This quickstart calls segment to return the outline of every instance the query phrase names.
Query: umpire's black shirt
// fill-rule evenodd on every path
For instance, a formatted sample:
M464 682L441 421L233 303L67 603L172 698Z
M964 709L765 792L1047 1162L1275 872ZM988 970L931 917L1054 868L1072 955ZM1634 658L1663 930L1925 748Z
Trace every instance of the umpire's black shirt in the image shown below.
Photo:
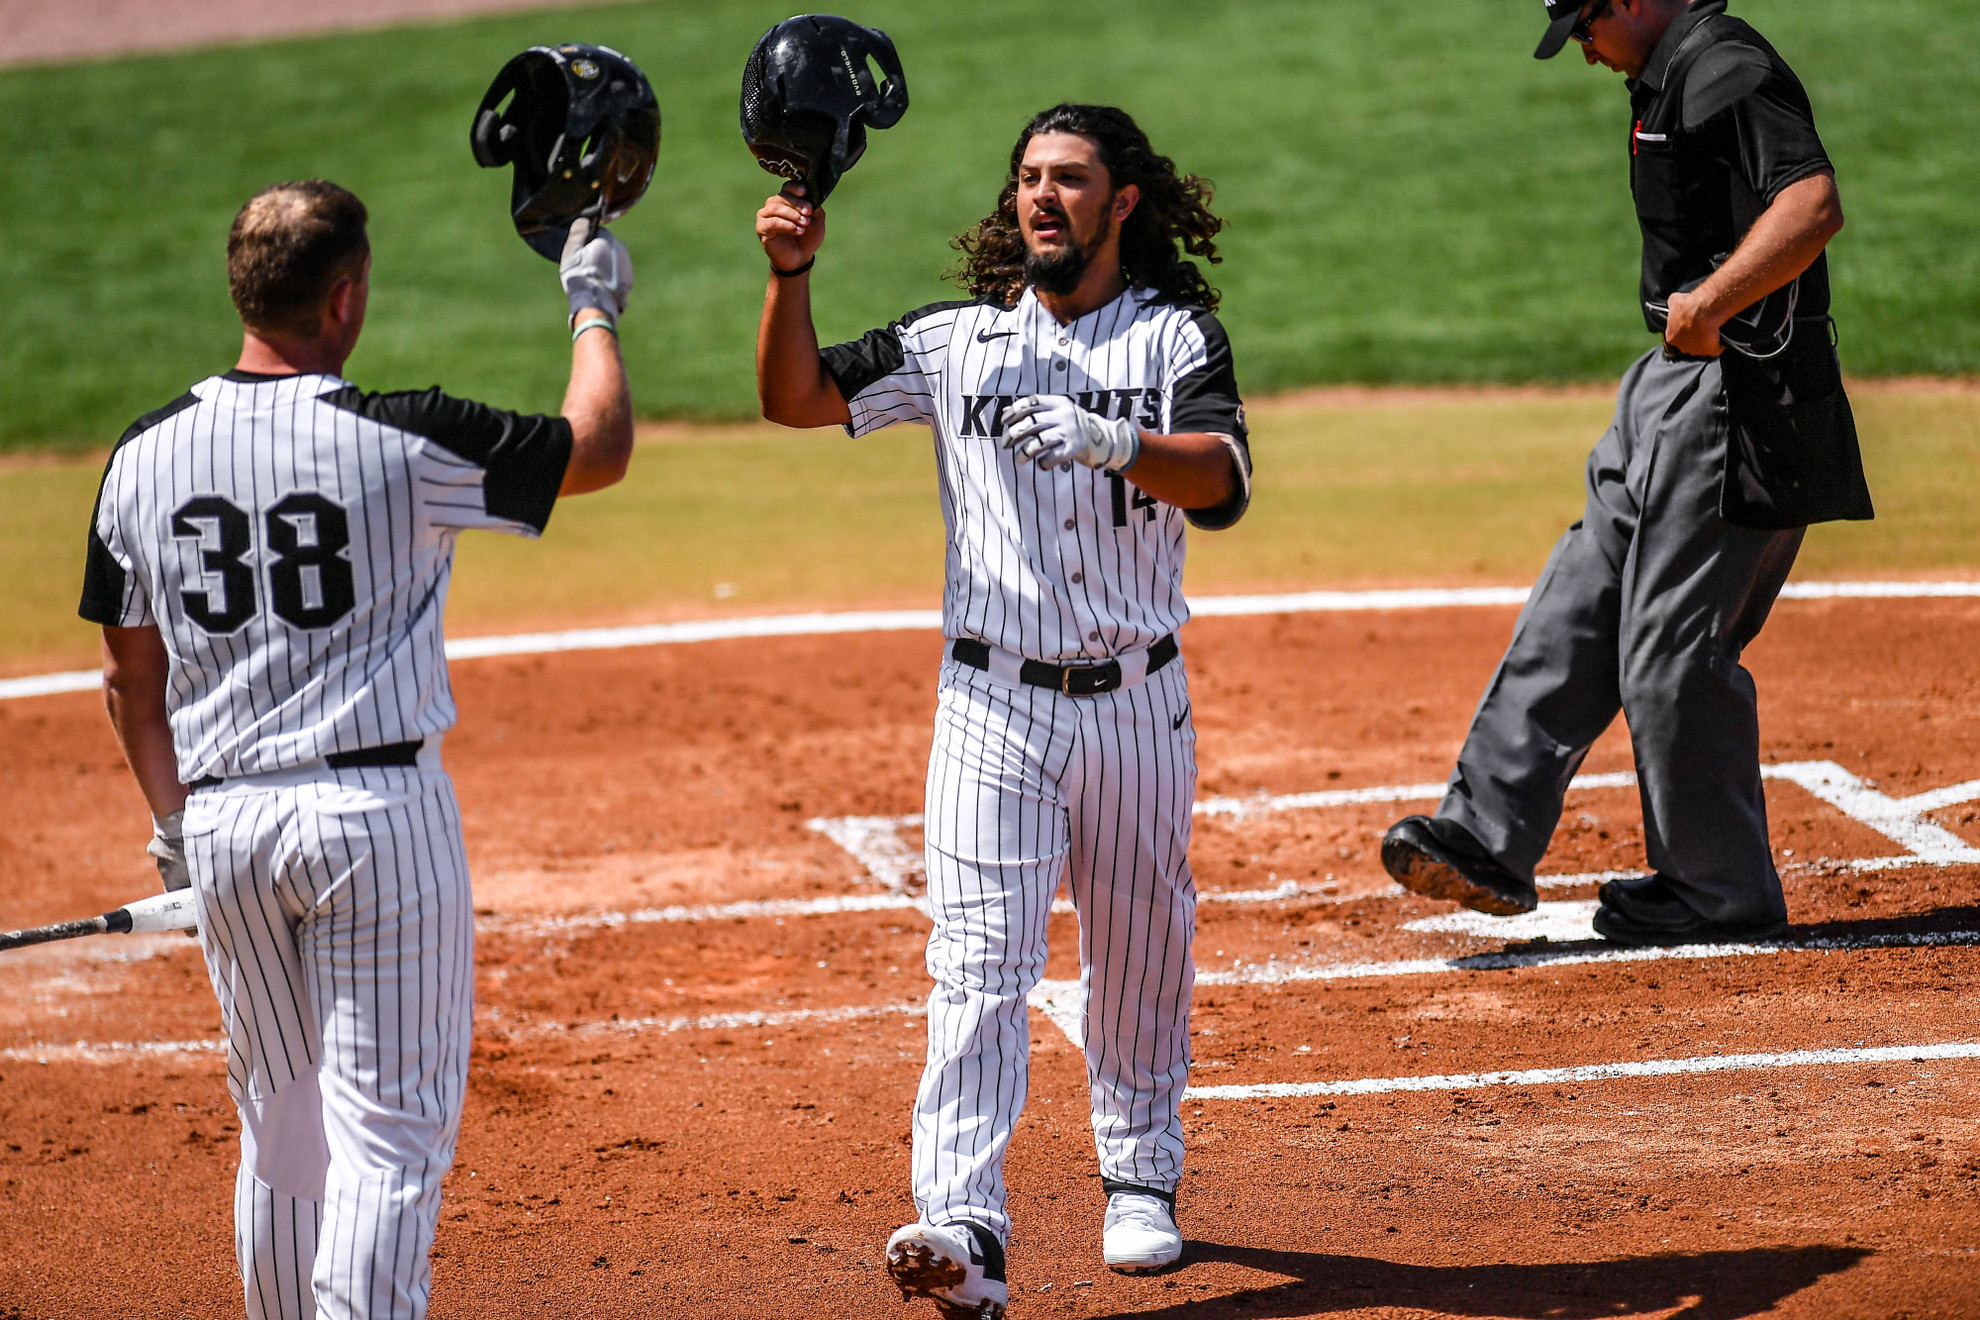
M1791 184L1833 169L1817 133L1807 92L1784 60L1750 25L1726 13L1726 0L1697 0L1670 25L1639 76L1627 84L1632 97L1631 180L1643 241L1641 296L1648 327L1661 334L1661 317L1649 307L1701 282L1735 250L1757 217ZM1801 275L1793 336L1785 352L1761 362L1728 348L1721 359L1729 414L1720 516L1739 525L1776 529L1873 515L1833 339L1826 253Z
M1787 187L1814 174L1834 172L1815 128L1809 98L1793 72L1766 40L1744 22L1725 13L1727 0L1700 0L1673 21L1638 78L1629 81L1633 114L1631 178L1643 241L1642 299L1662 305L1675 293L1699 282L1733 251L1752 223ZM1829 312L1829 286L1825 254L1802 275L1798 315L1820 319Z

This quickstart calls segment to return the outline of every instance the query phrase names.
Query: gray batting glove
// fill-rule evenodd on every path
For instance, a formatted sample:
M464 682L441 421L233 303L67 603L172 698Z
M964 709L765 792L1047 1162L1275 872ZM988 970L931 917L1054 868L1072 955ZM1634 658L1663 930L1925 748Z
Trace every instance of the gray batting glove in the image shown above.
M630 254L618 237L589 219L581 218L572 224L560 261L560 278L567 295L573 325L578 311L592 307L617 320L622 316L633 286L633 268Z
M1123 472L1138 459L1142 434L1130 419L1109 419L1080 407L1070 396L1032 395L1018 399L1006 414L1007 428L1005 444L1020 462L1035 460L1045 471L1067 469L1075 462L1108 472Z
M155 861L165 891L169 893L192 887L185 855L183 836L183 809L162 818L154 818L154 836L145 850Z

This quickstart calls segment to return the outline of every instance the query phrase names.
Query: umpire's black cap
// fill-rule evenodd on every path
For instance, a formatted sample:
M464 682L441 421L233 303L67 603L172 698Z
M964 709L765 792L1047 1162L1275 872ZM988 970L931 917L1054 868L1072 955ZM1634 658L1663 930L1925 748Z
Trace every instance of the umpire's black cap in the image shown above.
M1533 56L1542 60L1553 58L1566 44L1588 0L1544 0L1550 23Z

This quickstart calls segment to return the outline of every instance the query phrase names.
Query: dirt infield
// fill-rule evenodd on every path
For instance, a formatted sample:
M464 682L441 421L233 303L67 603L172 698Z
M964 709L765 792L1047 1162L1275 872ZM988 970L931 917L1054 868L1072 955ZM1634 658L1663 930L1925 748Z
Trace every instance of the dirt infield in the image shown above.
M1980 601L1787 601L1756 648L1771 809L1797 929L1785 945L1624 959L1584 937L1592 874L1640 864L1640 825L1618 736L1597 746L1571 799L1537 918L1479 934L1382 878L1374 841L1420 786L1440 780L1513 615L1497 608L1200 620L1185 632L1204 772L1195 865L1202 893L1183 1267L1157 1278L1115 1278L1098 1261L1099 1207L1079 1053L1065 1032L1073 918L1056 917L1049 983L1035 1002L1033 1097L1012 1150L1014 1316L1980 1316L1980 1050L1980 851ZM466 1124L437 1247L436 1317L905 1315L878 1262L885 1234L913 1214L906 1192L907 1108L920 1063L923 917L910 905L937 639L914 633L712 643L457 664L463 724L447 747L466 813L481 927L478 1038ZM228 1219L236 1132L214 1047L217 1015L193 944L171 937L73 942L0 958L0 1318L238 1315ZM146 890L141 809L91 696L0 702L0 928L96 911Z
M582 0L280 0L39 0L0 0L0 66L103 58L135 52L233 44L343 29L387 27L411 22L440 21L500 11L546 9Z

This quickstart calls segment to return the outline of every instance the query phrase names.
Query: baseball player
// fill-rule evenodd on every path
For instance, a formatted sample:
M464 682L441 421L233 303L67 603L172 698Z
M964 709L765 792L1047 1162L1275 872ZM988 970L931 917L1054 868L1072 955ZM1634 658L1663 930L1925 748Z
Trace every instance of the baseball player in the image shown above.
M1586 513L1557 543L1482 700L1436 816L1401 820L1382 844L1386 869L1412 891L1501 915L1536 907L1534 875L1560 815L1564 792L1591 744L1622 710L1634 744L1651 875L1603 885L1594 929L1610 940L1635 945L1765 938L1784 930L1787 910L1771 852L1759 770L1756 689L1739 656L1761 628L1796 556L1807 523L1872 515L1833 339L1825 246L1844 224L1838 189L1803 87L1772 45L1715 0L1550 0L1540 59L1578 40L1588 61L1625 74L1633 108L1628 144L1633 194L1643 239L1642 298L1647 325L1664 340L1625 373L1614 421L1588 459Z
M252 1320L416 1320L425 1313L442 1180L453 1158L467 1074L472 1002L472 913L458 811L439 748L454 719L440 626L457 533L470 528L538 536L559 496L612 485L630 458L630 401L615 330L633 279L625 248L608 232L574 225L560 270L574 319L573 365L562 417L522 416L440 393L366 394L338 374L364 327L370 264L365 207L334 184L310 180L267 188L241 208L228 239L228 280L246 332L239 363L135 422L112 451L92 520L80 614L103 626L106 696L112 723L156 820L152 849L168 886L193 885L201 940L228 1039L228 1083L242 1120L235 1245Z
M1047 912L1063 877L1079 915L1084 1048L1106 1206L1104 1259L1117 1270L1159 1269L1181 1254L1173 1204L1184 1162L1178 1106L1187 1082L1195 891L1187 858L1196 770L1189 693L1174 634L1189 616L1181 591L1186 522L1209 530L1233 526L1249 503L1250 457L1228 341L1212 312L1217 296L1178 248L1215 260L1209 186L1158 154L1123 110L1065 103L1036 116L1019 136L995 211L960 240L969 300L925 306L857 340L820 350L810 316L808 276L825 236L825 216L792 184L759 211L756 229L772 268L758 343L758 379L765 417L796 427L841 423L855 436L907 421L933 429L947 534L944 659L927 787L929 1047L913 1117L913 1191L921 1217L889 1240L888 1266L905 1294L932 1297L945 1316L998 1317L1006 1305L1004 1151L1027 1094L1027 997L1045 966Z

